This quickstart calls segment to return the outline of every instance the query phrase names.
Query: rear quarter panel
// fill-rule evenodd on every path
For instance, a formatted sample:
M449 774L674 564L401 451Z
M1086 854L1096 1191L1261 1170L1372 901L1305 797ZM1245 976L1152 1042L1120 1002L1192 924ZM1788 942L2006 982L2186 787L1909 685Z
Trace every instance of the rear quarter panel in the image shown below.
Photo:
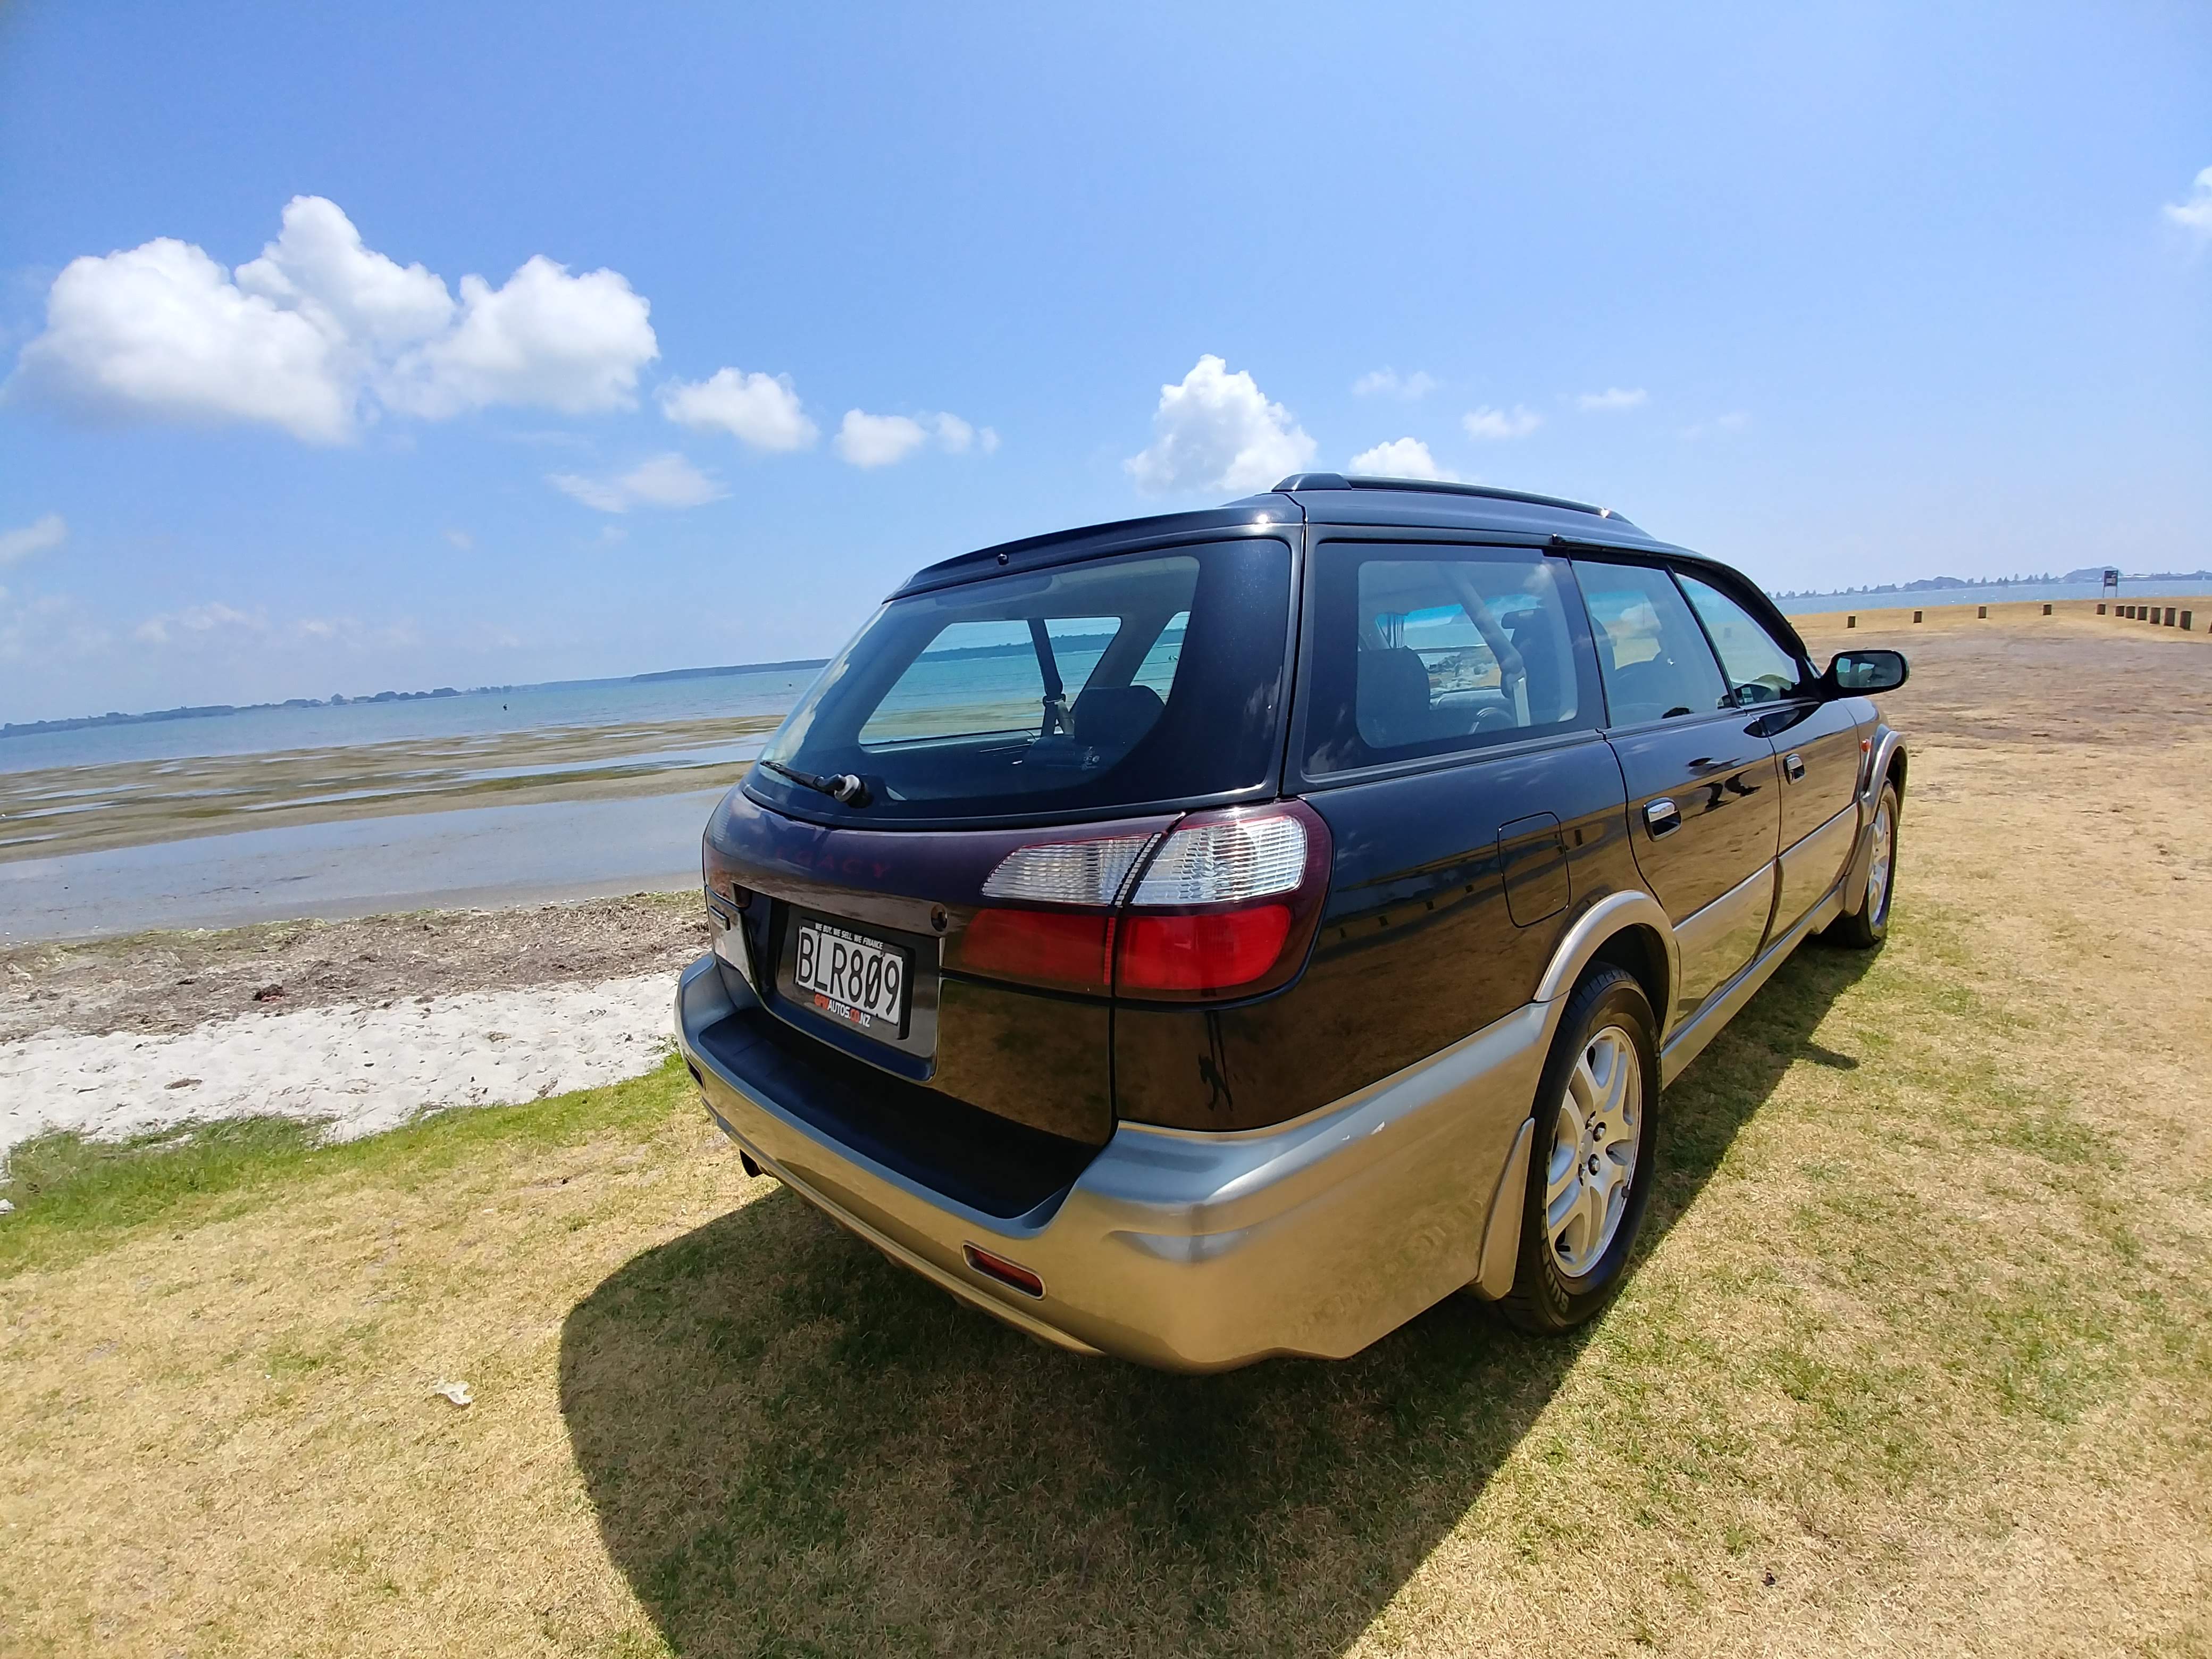
M1115 1106L1122 1118L1200 1131L1263 1127L1326 1106L1445 1048L1528 1002L1574 915L1606 893L1638 884L1628 844L1622 775L1607 744L1592 734L1541 748L1468 759L1428 771L1316 791L1305 798L1328 823L1334 842L1331 893L1305 973L1285 993L1237 1008L1166 1012L1118 1005L1115 1017ZM1506 891L1510 868L1516 902L1529 920L1517 923ZM1499 829L1510 824L1515 833L1501 849ZM1554 894L1566 902L1546 913Z

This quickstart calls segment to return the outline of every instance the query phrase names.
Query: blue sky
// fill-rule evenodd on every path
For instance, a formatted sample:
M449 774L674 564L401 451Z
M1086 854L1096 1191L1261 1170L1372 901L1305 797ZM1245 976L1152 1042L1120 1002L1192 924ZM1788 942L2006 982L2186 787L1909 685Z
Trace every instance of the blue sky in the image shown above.
M2212 13L2199 4L1450 7L774 8L77 6L22 0L0 22L0 718L607 673L826 653L912 568L992 539L1223 499L1291 466L1419 468L1597 500L1783 589L1923 575L2212 564Z

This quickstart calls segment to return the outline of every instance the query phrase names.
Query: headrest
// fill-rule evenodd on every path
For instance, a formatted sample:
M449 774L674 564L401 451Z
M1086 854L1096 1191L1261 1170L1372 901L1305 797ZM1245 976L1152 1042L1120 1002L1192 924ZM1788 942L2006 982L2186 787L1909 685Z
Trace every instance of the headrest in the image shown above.
M1133 746L1160 717L1164 705L1159 695L1148 686L1133 685L1086 689L1078 696L1073 711L1074 734L1079 742L1097 748L1124 751Z
M1419 653L1407 647L1358 653L1357 712L1361 736L1373 747L1395 747L1424 740L1431 735L1431 687L1427 668Z

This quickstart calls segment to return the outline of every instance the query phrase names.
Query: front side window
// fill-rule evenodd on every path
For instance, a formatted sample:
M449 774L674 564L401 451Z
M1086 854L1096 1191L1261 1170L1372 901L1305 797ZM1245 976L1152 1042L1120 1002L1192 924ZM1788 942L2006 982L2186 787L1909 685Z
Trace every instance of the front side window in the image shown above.
M823 672L777 732L745 787L767 803L804 817L852 822L969 823L998 816L1114 810L1231 795L1271 781L1280 762L1279 720L1290 599L1290 549L1273 538L1251 538L998 575L890 601ZM861 777L867 803L848 807L793 775Z
M1317 612L1312 631L1313 710L1307 727L1306 771L1316 775L1595 726L1596 695L1573 621L1560 562L1519 549L1378 545L1337 542L1322 545L1316 562Z
M1802 677L1799 661L1739 604L1717 588L1685 571L1677 575L1707 634L1738 702L1746 705L1772 702L1797 694Z
M1732 705L1734 701L1698 624L1668 571L1655 567L1577 561L1575 569L1588 609L1612 726L1623 726L1702 714Z

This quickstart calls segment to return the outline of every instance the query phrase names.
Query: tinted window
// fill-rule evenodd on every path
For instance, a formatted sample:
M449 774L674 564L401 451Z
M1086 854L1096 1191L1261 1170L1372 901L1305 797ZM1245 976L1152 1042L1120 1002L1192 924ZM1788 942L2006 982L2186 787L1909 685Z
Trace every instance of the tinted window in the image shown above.
M1708 635L1739 702L1747 704L1775 701L1793 695L1798 689L1802 673L1796 658L1773 638L1765 628L1729 596L1690 574L1680 571L1678 577Z
M1307 728L1306 770L1316 775L1594 726L1596 698L1559 562L1522 550L1364 545L1340 542L1323 544L1316 556L1317 610L1311 636L1313 709Z
M1133 683L1152 688L1164 699L1170 694L1173 679L1178 665L1188 621L1187 611L1172 617L1148 652L1134 675Z
M1045 662L1025 622L972 621L948 623L900 677L863 724L858 735L863 748L877 748L920 739L1035 730L1042 725ZM1045 625L1050 660L1060 681L1062 698L1072 707L1122 624L1117 617L1051 618Z
M1704 635L1668 572L1650 567L1605 564L1577 561L1576 572L1588 609L1612 726L1622 726L1705 713L1733 702Z
M746 788L770 803L808 817L868 821L968 821L1001 814L1089 811L1212 797L1267 783L1274 775L1290 592L1290 550L1279 541L1253 538L995 577L891 601L827 667L773 738L763 759L817 777L855 773L868 782L869 805L849 809L763 766L749 774Z

